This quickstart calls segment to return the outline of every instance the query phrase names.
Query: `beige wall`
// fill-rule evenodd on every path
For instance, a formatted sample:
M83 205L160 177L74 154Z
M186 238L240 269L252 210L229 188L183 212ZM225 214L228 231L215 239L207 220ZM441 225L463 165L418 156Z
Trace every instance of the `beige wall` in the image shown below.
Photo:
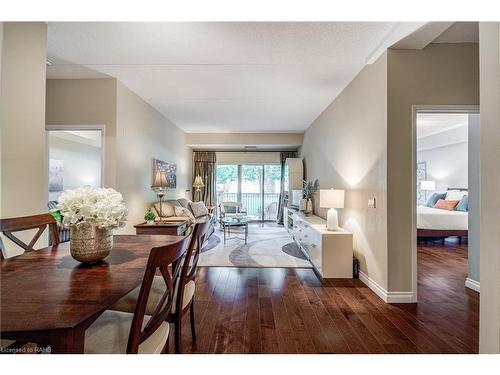
M186 134L119 81L117 87L117 156L116 187L123 195L129 212L127 226L119 232L124 233L135 233L133 225L144 221L143 217L150 204L158 198L151 189L152 179L152 162L153 158L177 164L177 189L167 192L166 199L191 196L185 191L191 189L191 149L186 146Z
M480 304L480 344L479 349L481 353L500 353L500 56L500 27L498 23L480 23L480 84L481 104L480 127L481 169L481 192L480 243L481 247L480 254L481 293Z
M105 140L104 145L105 158L104 173L104 186L109 187L116 187L116 181L116 91L117 81L113 79L49 79L47 85L46 125L104 125Z
M387 55L383 54L373 65L367 65L358 75L327 108L310 127L305 133L303 146L300 151L305 163L305 173L308 180L319 178L321 188L337 188L346 189L346 208L339 210L340 225L354 233L354 242L355 254L360 260L361 270L383 288L387 288L387 277L386 178L386 138L387 78ZM325 218L326 210L318 210L318 197L316 197L315 212ZM376 208L368 208L368 199L375 197L377 201Z
M280 164L280 152L216 152L217 164Z
M187 143L194 148L200 149L207 148L215 148L218 146L226 148L231 147L242 147L246 145L254 145L282 147L287 148L291 147L293 148L302 145L304 135L300 133L187 133Z
M47 201L45 131L45 99L46 23L12 23L8 22L3 25L1 98L0 102L1 146L1 218L36 214L47 211L46 203ZM4 240L10 256L22 251L16 246L12 246L10 241Z
M412 217L412 208L414 204L412 197L413 188L412 183L413 160L412 149L413 136L412 127L412 105L479 105L479 65L478 44L465 44L431 44L423 50L388 50L388 83L387 178L388 242L388 290L394 292L412 292L412 240L413 236Z

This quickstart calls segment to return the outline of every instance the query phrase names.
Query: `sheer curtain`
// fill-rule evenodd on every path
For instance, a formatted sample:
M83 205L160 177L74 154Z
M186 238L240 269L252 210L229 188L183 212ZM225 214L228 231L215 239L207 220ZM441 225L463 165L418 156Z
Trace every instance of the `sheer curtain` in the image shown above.
M216 152L212 151L193 151L193 182L197 175L201 176L205 186L201 188L200 200L204 202L206 206L215 206L215 193L216 189L215 185L216 161ZM196 191L193 189L192 199L198 198Z
M281 176L280 193L278 204L278 209L276 222L279 224L283 224L283 219L284 197L284 188L285 166L285 162L287 158L297 158L299 154L295 151L284 151L280 153L281 172Z

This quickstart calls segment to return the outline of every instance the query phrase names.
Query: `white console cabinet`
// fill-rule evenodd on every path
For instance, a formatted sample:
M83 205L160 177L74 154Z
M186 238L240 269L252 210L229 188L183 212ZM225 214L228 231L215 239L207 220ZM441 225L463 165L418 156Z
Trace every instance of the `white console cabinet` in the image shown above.
M326 220L314 215L306 216L290 209L288 213L293 222L293 229L292 231L294 239L300 247L318 273L324 278L353 278L353 237L352 233L344 230L334 231L326 231Z

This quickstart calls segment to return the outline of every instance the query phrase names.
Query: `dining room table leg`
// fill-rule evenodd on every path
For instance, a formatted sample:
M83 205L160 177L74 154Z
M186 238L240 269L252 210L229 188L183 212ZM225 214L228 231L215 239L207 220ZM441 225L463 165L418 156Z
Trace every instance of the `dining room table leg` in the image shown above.
M85 330L81 328L75 328L73 329L56 330L51 333L48 344L50 347L51 353L56 354L84 354L85 338Z

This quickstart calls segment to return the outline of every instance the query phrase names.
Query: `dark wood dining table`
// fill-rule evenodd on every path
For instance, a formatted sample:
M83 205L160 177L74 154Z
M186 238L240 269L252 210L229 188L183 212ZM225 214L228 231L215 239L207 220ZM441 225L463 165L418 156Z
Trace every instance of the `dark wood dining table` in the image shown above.
M16 257L1 260L0 277L0 337L4 339L32 342L50 347L50 353L84 353L85 331L104 311L126 294L141 284L151 247L168 245L177 241L182 237L170 235L115 235L113 249L108 257L99 263L91 265L85 265L73 259L70 254L68 242L26 253Z

